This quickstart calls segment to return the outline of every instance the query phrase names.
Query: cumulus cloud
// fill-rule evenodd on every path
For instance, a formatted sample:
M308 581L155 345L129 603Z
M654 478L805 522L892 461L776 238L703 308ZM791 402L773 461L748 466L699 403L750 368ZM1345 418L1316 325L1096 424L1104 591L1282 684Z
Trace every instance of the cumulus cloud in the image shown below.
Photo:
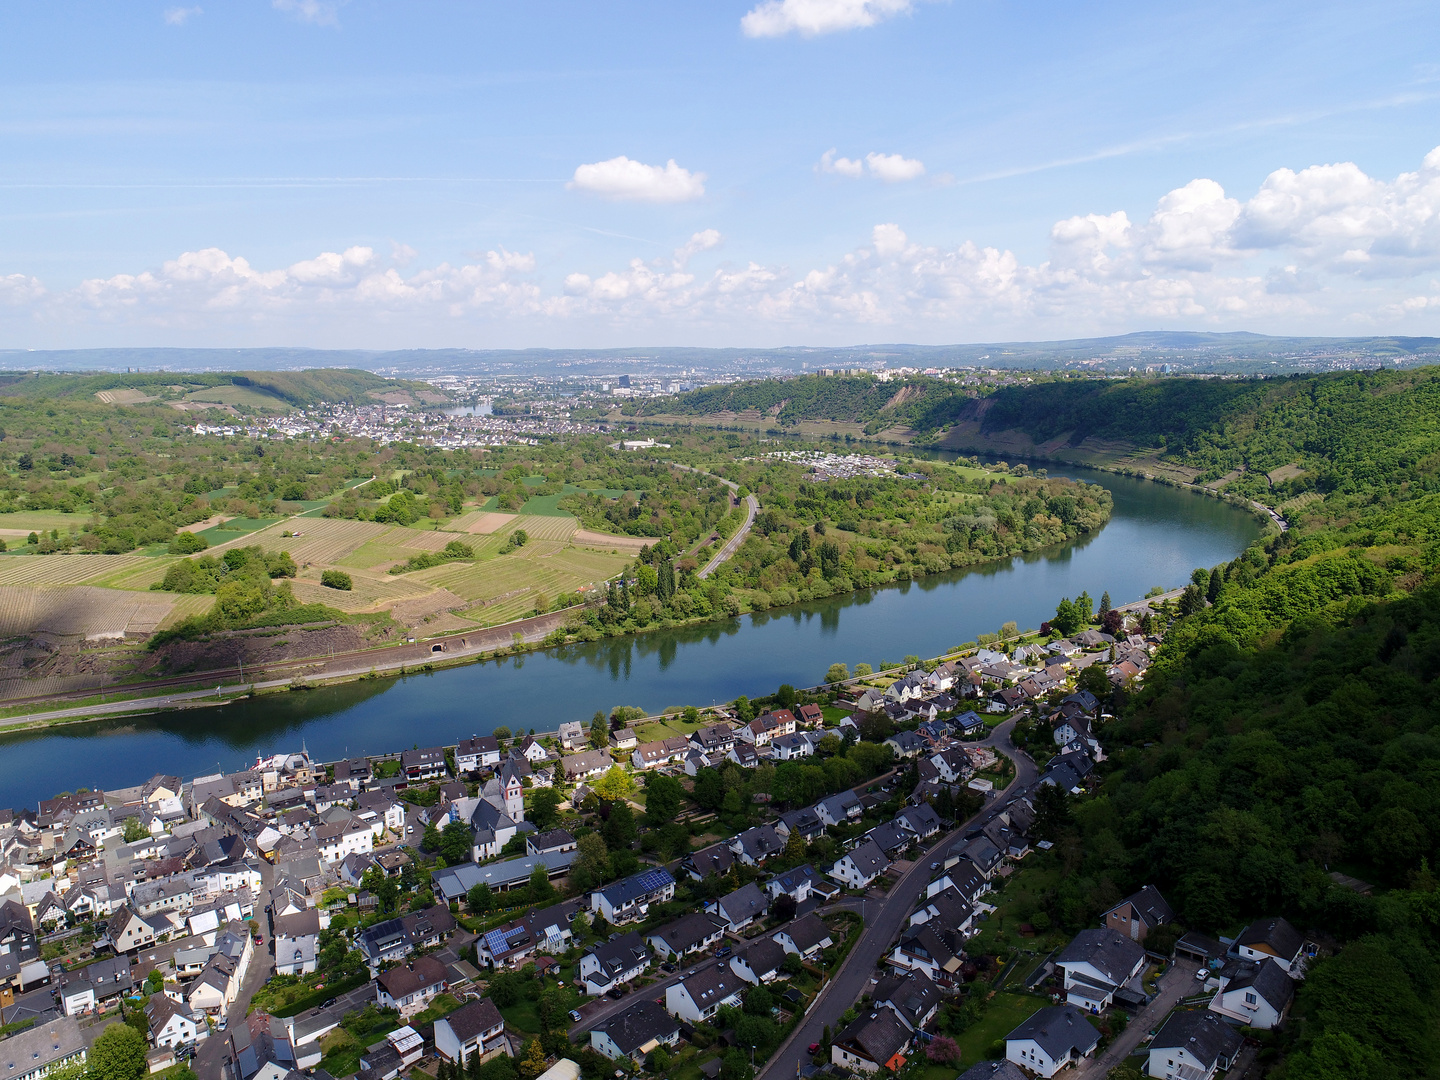
M816 167L818 172L835 174L858 179L865 174L867 167L871 176L888 183L902 182L919 178L925 174L925 165L917 159L908 159L899 154L868 153L863 160L838 157L836 148L832 148L823 154Z
M925 165L917 159L908 159L898 154L884 154L872 152L866 155L866 162L872 175L883 181L891 183L912 180L925 174Z
M361 244L327 251L282 267L262 268L217 247L187 252L157 268L85 281L75 289L55 293L24 273L0 274L0 319L29 318L61 327L132 324L145 327L282 326L305 320L345 329L390 319L395 326L425 325L424 319L517 320L532 336L566 320L598 320L628 331L662 322L707 341L751 339L762 325L804 335L863 335L868 327L896 327L906 337L1101 332L1167 325L1290 330L1362 324L1380 331L1400 323L1409 332L1440 332L1440 150L1391 181L1367 176L1353 163L1275 171L1247 198L1228 193L1212 179L1199 178L1160 195L1146 213L1105 208L1054 222L1043 257L1024 260L1004 246L972 242L934 244L897 221L877 223L847 252L799 266L721 257L724 239L715 228L695 232L658 258L621 260L616 266L538 265L534 255L498 247L468 256L466 263L409 271L415 252L397 243L388 257Z
M832 148L823 154L817 166L818 170L823 173L832 173L854 178L860 178L864 172L864 161L837 156L837 148Z
M192 18L203 14L203 9L198 6L189 7L175 6L164 10L163 19L167 25L176 26L183 26Z
M622 155L605 161L578 166L567 188L591 192L611 199L662 203L690 201L704 196L706 174L681 168L672 158L663 166L648 165Z
M913 0L764 0L741 18L742 31L749 37L756 38L784 36L793 32L806 37L868 27L897 15L909 13L913 8Z
M338 25L338 12L349 0L272 0L273 8L306 23L331 26Z

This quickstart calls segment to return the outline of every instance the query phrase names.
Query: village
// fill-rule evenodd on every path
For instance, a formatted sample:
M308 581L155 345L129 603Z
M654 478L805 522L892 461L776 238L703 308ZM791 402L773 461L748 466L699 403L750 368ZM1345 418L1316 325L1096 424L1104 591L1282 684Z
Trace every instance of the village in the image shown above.
M1162 893L1148 885L1106 909L1091 927L1066 936L1022 905L1031 876L1054 873L1046 820L1089 797L1102 751L1108 689L1142 682L1169 605L1106 612L1099 630L991 640L937 660L855 673L802 693L783 686L773 700L643 718L623 710L540 734L503 728L446 745L320 764L302 750L261 758L247 771L185 779L161 773L135 788L69 793L0 815L0 1052L8 1077L33 1080L86 1059L101 1039L142 1039L151 1073L237 1080L459 1078L572 1080L641 1073L692 1079L900 1076L923 1080L1107 1075L1117 1066L1169 1080L1242 1075L1264 1033L1281 1025L1316 947L1278 915L1222 937L1223 927L1179 928Z

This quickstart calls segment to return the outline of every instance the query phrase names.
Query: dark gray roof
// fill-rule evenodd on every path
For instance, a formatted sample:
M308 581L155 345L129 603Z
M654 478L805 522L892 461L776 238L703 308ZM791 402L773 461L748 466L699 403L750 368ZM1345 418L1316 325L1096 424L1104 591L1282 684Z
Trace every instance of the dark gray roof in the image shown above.
M1303 936L1283 916L1256 921L1248 926L1236 940L1237 947L1250 946L1263 946L1275 955L1288 961L1293 959L1300 951L1303 945Z
M1119 985L1129 978L1137 963L1144 958L1145 950L1138 942L1109 929L1089 929L1078 933L1055 960L1057 965L1088 963L1108 978L1115 985Z
M896 819L902 826L918 834L932 833L940 828L940 818L934 809L928 804L921 805L907 808L900 813Z
M1088 1021L1083 1011L1073 1005L1065 1004L1041 1009L1019 1025L1007 1037L1008 1041L1034 1040L1052 1060L1068 1055L1073 1048L1083 1055L1093 1049L1099 1041L1099 1032Z
M872 1001L883 1004L887 1002L900 1013L912 1028L919 1027L929 1011L938 1006L940 995L939 987L922 971L913 971L905 975L889 975L881 978L872 994Z
M591 950L604 971L613 978L623 972L647 961L649 954L649 949L637 931L630 931L611 941L599 942Z
M724 842L719 842L694 853L687 861L701 877L727 873L734 863L734 854Z
M759 977L778 971L787 954L781 945L770 938L764 937L758 939L738 954Z
M862 1015L843 1030L834 1041L858 1047L873 1061L882 1066L907 1045L912 1037L911 1032L889 1008L879 1008Z
M756 883L751 882L721 898L718 903L720 911L732 922L763 916L768 909L769 900Z
M1150 1049L1182 1048L1206 1068L1213 1067L1219 1057L1230 1058L1241 1047L1243 1037L1215 1013L1206 1009L1176 1011L1167 1018L1150 1044Z
M879 846L872 840L867 838L847 853L862 874L868 876L881 872L889 865L889 861Z
M651 931L648 937L662 939L672 951L681 952L696 947L719 932L723 925L711 917L699 912L693 912Z
M747 984L732 972L728 964L718 963L705 967L683 980L682 984L693 1002L702 1010L706 1009L729 996L743 990Z
M777 929L776 933L785 932L802 952L807 952L830 936L829 930L818 915L812 912Z
M1174 912L1155 886L1147 885L1115 906L1117 908L1132 904L1149 928L1173 922Z
M467 1003L444 1018L460 1041L465 1042L479 1034L503 1023L503 1019L497 1008L487 996Z
M1259 963L1251 962L1242 964L1241 969L1231 977L1225 987L1226 991L1249 988L1278 1011L1282 1011L1289 1003L1294 994L1295 983L1276 960L1268 958Z
M678 1033L680 1023L655 1001L647 999L635 1003L599 1024L593 1030L606 1033L624 1055L630 1055L650 1041L662 1039Z

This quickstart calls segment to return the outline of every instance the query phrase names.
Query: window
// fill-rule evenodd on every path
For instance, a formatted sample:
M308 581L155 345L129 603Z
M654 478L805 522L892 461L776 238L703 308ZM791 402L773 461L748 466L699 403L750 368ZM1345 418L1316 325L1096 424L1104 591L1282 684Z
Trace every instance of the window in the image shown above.
M1245 1001L1247 1005L1257 1005L1257 996L1251 992L1247 992L1245 995Z

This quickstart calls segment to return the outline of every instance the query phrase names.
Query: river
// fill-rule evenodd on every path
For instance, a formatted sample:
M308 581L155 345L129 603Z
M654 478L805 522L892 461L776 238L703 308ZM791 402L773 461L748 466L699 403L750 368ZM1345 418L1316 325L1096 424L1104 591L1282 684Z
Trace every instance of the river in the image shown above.
M187 777L250 766L258 755L305 747L320 760L447 743L505 726L515 731L554 730L561 720L588 720L596 710L631 704L655 712L672 705L707 705L774 691L782 682L804 687L821 681L829 664L899 660L908 654L932 656L1011 620L1032 629L1051 615L1060 597L1108 592L1116 605L1140 598L1153 586L1181 586L1195 567L1208 567L1237 555L1261 530L1256 517L1194 492L1076 467L1050 465L1052 473L1103 484L1115 495L1113 519L1097 535L1029 556L701 626L575 645L436 672L263 697L215 708L163 713L0 737L0 806L21 807L76 787L111 788L133 785L159 772Z

